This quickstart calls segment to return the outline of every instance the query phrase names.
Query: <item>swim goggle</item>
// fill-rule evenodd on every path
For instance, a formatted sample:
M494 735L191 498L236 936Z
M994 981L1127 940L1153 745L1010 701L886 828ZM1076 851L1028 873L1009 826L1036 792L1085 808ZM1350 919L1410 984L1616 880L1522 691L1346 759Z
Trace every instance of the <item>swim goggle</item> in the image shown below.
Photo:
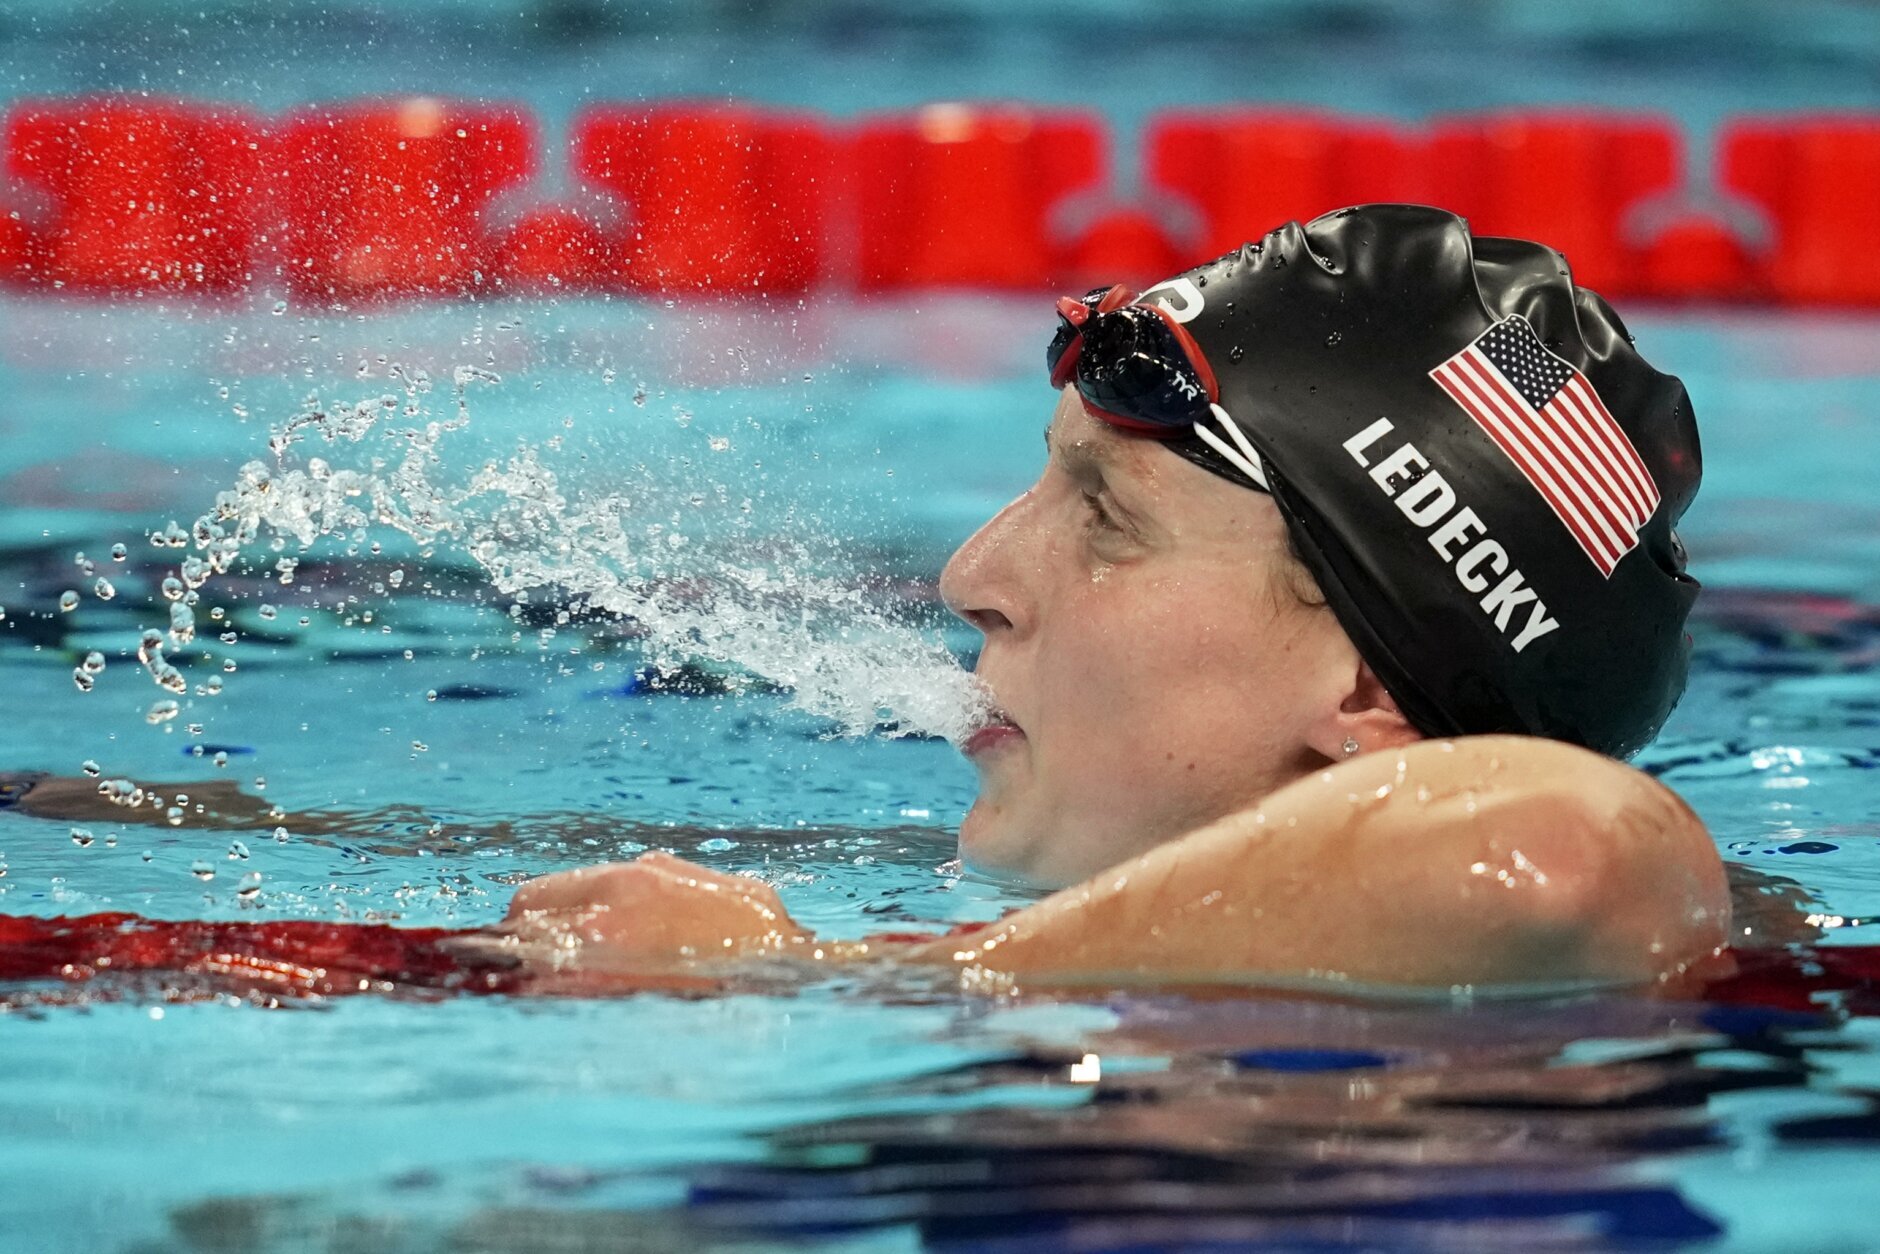
M1195 435L1261 490L1269 490L1261 458L1240 428L1220 405L1216 376L1194 337L1162 305L1137 303L1138 295L1121 284L1058 300L1059 326L1045 354L1052 384L1057 389L1074 382L1087 407L1112 426L1150 438L1170 440Z

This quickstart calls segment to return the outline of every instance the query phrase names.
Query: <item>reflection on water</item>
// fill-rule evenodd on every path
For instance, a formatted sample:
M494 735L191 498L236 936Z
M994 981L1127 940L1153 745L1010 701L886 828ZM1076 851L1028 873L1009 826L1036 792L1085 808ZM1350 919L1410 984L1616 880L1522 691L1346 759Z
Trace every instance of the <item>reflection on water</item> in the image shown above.
M174 1211L164 1251L348 1249L366 1232L393 1250L793 1249L801 1244L970 1251L1364 1247L1431 1251L1661 1248L1721 1235L1725 1221L1680 1189L1676 1167L1727 1152L1745 1130L1717 1108L1735 1095L1797 1093L1828 1083L1819 1060L1838 1048L1830 1012L1621 1000L1430 1007L1237 997L1114 997L1102 1006L1110 1025L1068 1046L1012 1039L997 1055L848 1093L868 1113L783 1126L763 1137L755 1155L658 1174L661 1189L634 1172L513 1167L496 1173L505 1203L434 1222L415 1217L424 1198L462 1183L423 1174L382 1182L383 1211L325 1194L216 1200ZM1773 1144L1863 1145L1880 1135L1873 1099L1859 1096L1852 1114L1770 1120ZM623 1208L618 1199L637 1183L653 1201Z

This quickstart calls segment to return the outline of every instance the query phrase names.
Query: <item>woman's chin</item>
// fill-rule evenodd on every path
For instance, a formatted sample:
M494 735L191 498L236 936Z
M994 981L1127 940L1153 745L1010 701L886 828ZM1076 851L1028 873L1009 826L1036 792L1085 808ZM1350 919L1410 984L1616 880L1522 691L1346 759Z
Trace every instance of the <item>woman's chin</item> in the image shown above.
M1006 808L990 802L982 795L972 806L962 820L959 829L958 846L962 863L976 873L1006 881L1030 882L1029 868L1036 855L1021 829L1024 825L1014 821L1014 817Z

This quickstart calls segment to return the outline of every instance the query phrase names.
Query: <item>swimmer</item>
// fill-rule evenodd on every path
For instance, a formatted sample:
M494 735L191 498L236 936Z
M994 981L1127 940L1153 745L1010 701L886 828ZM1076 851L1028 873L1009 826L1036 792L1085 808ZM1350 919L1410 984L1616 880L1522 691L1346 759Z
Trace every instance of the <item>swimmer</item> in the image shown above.
M1613 310L1573 282L1561 254L1527 241L1472 236L1464 220L1434 208L1374 204L1295 224L1137 295L1120 287L1061 302L1046 365L1058 394L1042 477L959 548L940 581L947 605L985 636L977 670L1000 710L963 743L982 784L958 837L967 866L1059 893L994 925L898 949L903 956L1049 982L1327 979L1365 985L1431 987L1612 982L1676 986L1719 954L1730 923L1727 878L1713 843L1688 806L1622 760L1651 740L1683 691L1690 647L1684 623L1697 591L1674 527L1698 487L1701 465L1693 414L1681 383L1644 362ZM503 929L510 945L593 970L679 969L717 955L875 956L885 947L818 945L757 882L653 854L636 862L554 875L521 886Z
M961 745L981 778L958 845L971 869L1055 894L998 922L934 937L822 942L792 920L770 886L659 854L525 882L497 930L450 942L462 952L539 971L565 989L692 979L732 965L900 960L956 967L985 984L1278 983L1409 989L1631 985L1684 993L1715 974L1731 925L1728 881L1713 842L1688 806L1622 760L1651 740L1683 691L1689 657L1684 624L1697 590L1673 527L1699 485L1698 435L1682 385L1646 364L1605 302L1574 285L1559 253L1525 241L1472 236L1465 221L1435 208L1381 204L1295 224L1137 295L1119 287L1061 301L1045 364L1058 395L1041 478L961 546L940 580L947 605L984 635L977 671L997 708ZM22 810L54 803L57 785L45 780L18 798Z

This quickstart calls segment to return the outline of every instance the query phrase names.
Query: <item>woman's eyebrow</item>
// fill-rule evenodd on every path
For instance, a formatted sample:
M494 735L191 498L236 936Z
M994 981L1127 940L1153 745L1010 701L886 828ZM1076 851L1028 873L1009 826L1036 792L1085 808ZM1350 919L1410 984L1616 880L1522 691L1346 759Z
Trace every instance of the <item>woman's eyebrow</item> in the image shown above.
M1056 457L1068 472L1101 477L1105 471L1114 465L1114 460L1101 442L1084 439L1068 443L1053 438L1053 428L1046 427L1044 434L1048 455Z

